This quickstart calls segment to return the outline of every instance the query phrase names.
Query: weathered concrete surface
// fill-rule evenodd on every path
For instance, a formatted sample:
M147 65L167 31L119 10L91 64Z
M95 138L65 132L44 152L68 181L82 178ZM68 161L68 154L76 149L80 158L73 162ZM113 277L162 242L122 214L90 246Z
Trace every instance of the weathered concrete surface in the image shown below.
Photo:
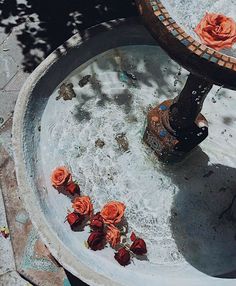
M10 238L4 238L1 234L0 239L0 258L1 256L0 265L0 275L2 275L6 273L15 269L14 257L13 254ZM2 192L0 187L0 227L8 226L6 218L4 202L3 201Z
M28 215L21 201L16 180L12 149L11 134L13 113L18 94L22 86L29 74L24 72L21 64L24 57L22 50L17 39L18 28L15 28L11 33L7 34L0 28L0 227L8 226L10 230L10 236L6 239L0 234L0 286L27 286L31 285L27 281L31 281L35 285L50 286L71 285L62 267L59 266L40 239L37 233L33 227ZM26 279L21 278L17 271Z
M0 285L3 286L32 286L32 284L31 284L20 276L16 271L12 271L5 273L6 274L0 276Z
M0 178L6 210L6 214L9 222L10 237L7 241L12 243L14 254L14 260L12 256L8 256L8 263L15 264L18 272L23 276L36 285L43 286L60 285L65 277L64 269L58 265L55 260L51 258L50 253L40 239L38 233L33 227L28 215L23 206L20 197L15 176L14 165L13 160L2 146L0 148ZM12 266L11 268L7 267L6 271L13 270L16 268Z

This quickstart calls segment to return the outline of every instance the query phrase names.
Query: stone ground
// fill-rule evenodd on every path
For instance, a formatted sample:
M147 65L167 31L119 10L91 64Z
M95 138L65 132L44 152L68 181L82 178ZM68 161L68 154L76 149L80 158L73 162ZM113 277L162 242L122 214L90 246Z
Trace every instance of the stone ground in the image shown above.
M10 236L6 239L2 234L0 237L0 285L4 286L9 285L23 286L30 285L29 281L36 285L71 285L63 269L51 258L49 253L39 238L31 223L20 199L18 193L14 169L14 163L12 154L11 139L11 130L14 107L20 89L29 74L23 71L22 63L23 57L22 50L17 40L18 26L8 34L2 31L0 34L0 128L0 221L0 227L9 227L10 231Z
M15 174L12 148L11 143L11 131L14 108L18 94L23 84L31 72L46 56L76 32L82 33L83 29L101 22L116 18L136 15L132 0L122 4L118 0L104 1L98 0L83 4L78 1L47 1L17 0L1 0L0 5L0 228L8 227L10 231L9 237L5 238L0 233L0 286L12 285L17 286L38 285L47 286L74 285L79 286L85 284L63 269L51 255L40 239L30 220L19 196ZM56 14L53 8L56 7Z

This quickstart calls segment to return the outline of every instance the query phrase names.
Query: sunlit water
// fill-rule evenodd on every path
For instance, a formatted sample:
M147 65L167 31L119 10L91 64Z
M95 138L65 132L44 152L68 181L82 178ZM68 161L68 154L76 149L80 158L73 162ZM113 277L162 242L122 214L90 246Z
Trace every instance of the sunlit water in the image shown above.
M76 96L71 101L55 100L58 95L58 87L50 97L42 118L40 147L44 174L47 179L47 201L49 208L48 213L53 214L60 237L80 259L92 261L91 253L87 251L84 258L79 251L88 231L84 234L71 232L68 225L63 224L67 209L71 206L70 199L62 195L57 195L49 180L51 171L57 166L64 165L69 167L74 177L79 181L82 193L91 196L97 211L109 200L118 200L124 202L127 206L125 215L129 225L129 231L133 230L148 243L148 261L137 261L135 266L130 266L135 272L140 271L145 274L155 273L159 266L187 267L188 262L197 268L205 267L209 274L218 274L236 268L236 260L230 259L236 255L235 242L236 222L218 222L218 214L228 205L235 191L233 187L234 178L228 178L229 171L221 166L234 170L235 164L235 140L236 134L235 121L236 99L234 92L214 87L205 103L203 113L209 120L210 132L209 136L201 145L203 151L196 151L186 162L176 166L165 167L158 163L154 154L142 141L147 111L151 107L167 98L173 98L181 89L188 73L167 57L159 47L145 46L116 48L101 55L80 67L64 81L73 83ZM125 151L120 148L115 138L118 133L125 133L129 144L129 150ZM107 250L95 254L97 259L102 257L113 263L112 252ZM90 82L81 88L78 83L86 75L91 75ZM94 144L98 138L106 144L101 149ZM228 195L218 191L222 188L226 188ZM134 74L136 79L127 76L126 72ZM193 261L186 261L188 254ZM201 255L209 252L209 258ZM212 227L218 228L216 234ZM63 232L66 227L66 238ZM207 245L203 241L210 241ZM211 169L213 174L208 175ZM228 182L224 181L226 175Z

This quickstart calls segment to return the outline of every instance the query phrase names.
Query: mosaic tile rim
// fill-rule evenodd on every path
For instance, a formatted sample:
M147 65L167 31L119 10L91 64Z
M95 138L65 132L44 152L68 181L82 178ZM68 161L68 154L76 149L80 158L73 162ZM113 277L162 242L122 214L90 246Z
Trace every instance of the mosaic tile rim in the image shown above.
M175 38L191 52L199 57L219 66L224 67L231 70L236 72L236 58L231 56L226 55L207 46L199 42L194 39L184 31L170 15L166 9L161 2L161 0L145 0L146 3L150 5L154 15L167 29L172 35Z

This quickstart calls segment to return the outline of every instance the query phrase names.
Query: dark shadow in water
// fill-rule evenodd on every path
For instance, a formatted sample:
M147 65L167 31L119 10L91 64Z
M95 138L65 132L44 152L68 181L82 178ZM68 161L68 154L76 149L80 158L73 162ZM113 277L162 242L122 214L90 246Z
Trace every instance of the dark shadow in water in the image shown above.
M187 160L180 165L174 167L170 167L167 173L171 177L174 184L179 188L179 192L175 196L171 211L172 215L170 220L173 236L180 251L188 263L202 272L212 276L234 278L236 278L236 204L235 200L236 194L236 169L226 166L218 164L210 164L208 156L198 148Z

